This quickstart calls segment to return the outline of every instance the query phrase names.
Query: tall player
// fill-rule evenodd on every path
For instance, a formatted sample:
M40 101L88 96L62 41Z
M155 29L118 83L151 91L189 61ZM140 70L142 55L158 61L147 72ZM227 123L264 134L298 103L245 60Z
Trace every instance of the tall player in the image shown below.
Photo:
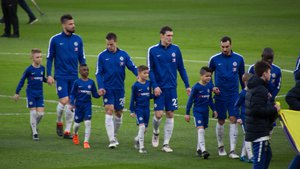
M114 33L108 33L106 36L106 49L99 54L97 62L96 75L98 86L98 92L100 96L103 96L103 101L105 108L106 115L105 116L105 125L109 140L110 143L108 147L111 148L115 148L119 143L116 137L118 131L122 123L122 114L125 102L124 91L125 70L126 66L136 77L137 75L137 69L135 65L132 61L129 55L125 51L118 48L117 45L117 35ZM112 114L115 113L115 116Z
M224 36L220 41L221 52L211 57L208 64L211 69L215 72L215 86L219 88L220 94L215 96L216 109L218 113L218 121L216 127L216 133L218 144L218 152L220 156L226 156L227 154L225 150L223 141L224 135L224 124L227 117L227 113L228 111L230 122L230 129L229 133L230 139L230 149L229 158L239 158L235 151L237 139L238 132L235 115L234 106L235 102L238 97L239 93L239 81L242 89L244 88L244 84L242 81L242 76L244 73L244 61L243 57L239 54L232 51L231 37Z
M271 96L271 102L274 102L277 95L280 89L281 85L281 76L282 76L280 67L274 64L273 65L274 56L274 52L272 48L266 47L268 48L264 48L261 57L262 55L262 60L267 62L270 64L271 68L271 78L269 82L268 83L268 87L267 87L269 92ZM254 71L254 64L250 66L248 70L249 73L255 74Z
M178 70L183 81L188 95L190 94L191 90L189 85L188 78L183 62L181 51L177 45L172 44L173 34L173 30L168 26L163 26L160 31L160 42L156 45L153 46L148 49L148 60L149 74L151 83L154 90L154 108L155 114L153 118L153 132L152 143L153 147L158 147L159 143L159 127L164 109L166 113L166 120L164 130L164 141L162 151L167 152L173 152L169 145L170 140L173 132L174 124L174 111L178 109L177 96L177 70Z
M57 94L59 98L59 102L57 106L57 135L68 139L72 139L70 132L73 120L74 113L71 109L69 96L74 82L78 77L78 63L82 64L86 62L83 46L83 43L81 37L75 34L75 24L72 16L68 14L61 16L61 22L63 30L62 32L51 37L49 44L47 60L47 81L49 85L53 85L56 80L56 88ZM66 122L66 127L63 133L63 121L62 117L65 106L66 108L65 116ZM54 62L54 79L52 75L52 70L53 60Z

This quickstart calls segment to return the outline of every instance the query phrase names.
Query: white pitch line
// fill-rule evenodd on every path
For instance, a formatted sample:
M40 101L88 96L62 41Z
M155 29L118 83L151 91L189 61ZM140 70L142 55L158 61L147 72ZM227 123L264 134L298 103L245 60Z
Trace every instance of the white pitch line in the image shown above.
M0 55L14 55L21 56L19 55L25 56L23 55L28 56L31 54L29 53L21 53L5 52L0 52ZM197 60L191 60L183 59L184 62L199 63L208 63L208 59L207 61ZM284 69L280 69L284 72L290 73L294 73L293 72L292 70ZM98 55L91 55L87 54L84 56L91 57L98 57ZM130 58L139 59L146 59L146 57L132 57ZM244 65L248 67L252 65L246 64Z

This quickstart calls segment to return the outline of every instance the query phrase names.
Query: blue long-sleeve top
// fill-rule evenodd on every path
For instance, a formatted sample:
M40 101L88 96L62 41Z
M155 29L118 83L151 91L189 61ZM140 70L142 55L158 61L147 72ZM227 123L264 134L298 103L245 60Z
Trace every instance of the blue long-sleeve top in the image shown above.
M188 115L190 114L190 110L193 104L193 112L204 113L209 112L209 110L208 106L210 107L212 111L214 111L216 110L215 105L213 101L212 96L213 87L214 87L213 83L209 83L205 85L203 85L198 82L192 88L186 107L186 114Z
M171 44L167 47L163 46L160 42L159 44L153 46L148 49L148 59L149 75L152 86L154 88L158 87L163 88L176 88L177 86L177 69L184 83L186 88L188 88L189 87L188 76L185 69L181 52L178 46L173 44Z
M299 78L297 76L300 74L297 72L300 72L300 54L297 60L294 72L294 78L296 82L296 84L299 80Z
M268 83L267 88L270 93L272 96L271 101L274 101L276 97L280 90L281 84L281 78L282 76L280 67L274 64L271 64L271 74L270 81ZM254 65L251 65L248 70L248 74L249 73L255 74L254 69Z
M236 101L234 105L234 107L235 115L236 119L242 119L243 123L245 119L245 100L246 92L248 92L244 89L242 89L239 95L239 96Z
M219 88L220 90L220 94L215 96L216 99L225 99L229 96L236 95L239 93L239 82L242 88L246 87L242 81L242 75L244 74L245 70L245 66L243 57L239 54L232 51L230 55L229 56L222 54L224 53L219 53L211 57L209 61L208 66L215 72L214 75L215 86Z
M136 77L137 75L137 69L135 65L128 54L123 50L119 49L114 53L109 51L107 48L106 50L105 50L99 54L96 67L96 77L98 85L98 89L104 88L105 89L124 89L125 71L125 67L127 67Z
M59 78L70 79L77 78L78 76L78 62L81 64L86 63L86 60L84 52L83 43L81 37L75 34L68 35L63 32L60 33L55 35L50 38L48 50L47 61L47 76L52 76L52 70L53 60L54 62L54 77L55 79Z
M16 89L16 94L19 94L21 90L24 85L26 78L27 80L27 85L26 92L27 96L38 97L43 97L43 82L47 82L47 80L45 77L45 67L41 65L39 67L35 67L31 65L28 67L27 67L22 76L20 80Z
M153 98L153 94L152 96L151 91L150 81L147 80L144 84L141 83L137 81L132 85L131 96L130 106L130 110L132 113L137 111L135 110L149 110L150 108L150 99Z
M93 96L95 98L99 98L100 96L98 95L96 86L93 80L92 79L84 80L80 78L76 80L73 85L70 96L70 103L73 105L77 105L81 103L84 103L91 102L91 96Z

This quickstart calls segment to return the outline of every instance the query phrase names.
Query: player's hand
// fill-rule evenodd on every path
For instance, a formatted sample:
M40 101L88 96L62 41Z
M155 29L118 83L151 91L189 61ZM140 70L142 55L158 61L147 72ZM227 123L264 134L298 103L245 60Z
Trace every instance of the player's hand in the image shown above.
M133 118L137 117L135 116L137 115L133 112L129 114L131 115L130 116Z
M190 115L185 115L185 121L189 122L190 120Z
M217 95L221 94L220 93L220 91L218 87L213 87L213 92Z
M47 82L49 85L53 85L54 83L54 78L52 76L48 76L47 78Z
M101 96L104 96L106 92L106 90L102 88L98 90L98 94Z
M18 95L20 94L15 94L13 97L14 100L17 101L18 101L20 96Z
M190 96L191 90L191 88L189 87L187 88L186 89L187 95Z
M238 122L241 126L243 123L242 119L238 118L240 119L237 119L237 124Z
M218 118L218 114L217 111L214 111L213 114L213 116L215 119Z
M277 112L279 112L281 108L280 105L276 104L274 106L277 110Z
M268 93L268 99L271 99L272 98L272 94L270 93Z
M159 96L162 92L160 88L158 87L157 86L154 90L154 94L155 96Z

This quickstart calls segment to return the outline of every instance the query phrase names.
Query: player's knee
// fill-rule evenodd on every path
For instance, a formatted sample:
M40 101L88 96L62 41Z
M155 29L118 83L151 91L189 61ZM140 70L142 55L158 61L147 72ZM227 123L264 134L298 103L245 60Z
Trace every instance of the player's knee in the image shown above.
M155 111L155 115L153 116L155 116L157 120L161 119L163 114L163 111Z
M44 111L39 111L37 112L38 116L44 116Z
M91 127L91 121L89 120L85 120L85 122L84 122L86 127Z
M230 118L230 123L233 124L237 123L236 122L236 120L235 116L230 116L229 120Z
M115 112L115 115L119 118L123 117L122 116L123 110L119 110Z
M174 112L172 111L167 111L166 113L166 117L169 118L173 118L174 116Z
M226 120L220 120L222 119L218 120L218 122L220 125L224 125L225 121Z
M60 98L59 102L64 105L68 104L69 102L69 97L62 97L64 98Z

